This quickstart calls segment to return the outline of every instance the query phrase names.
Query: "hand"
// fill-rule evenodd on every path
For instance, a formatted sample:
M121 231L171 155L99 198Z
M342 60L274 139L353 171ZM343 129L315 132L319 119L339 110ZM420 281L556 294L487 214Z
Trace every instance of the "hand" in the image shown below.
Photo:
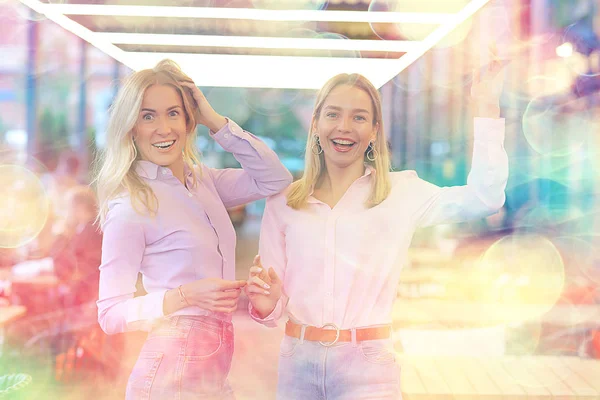
M499 117L499 110L500 96L502 91L504 80L504 75L503 70L510 61L498 58L495 45L491 45L490 49L492 61L483 70L477 69L473 69L473 82L471 88L471 98L477 108L476 115L486 117L490 116L495 118Z
M267 272L263 267L261 263L260 256L257 255L254 259L253 265L250 269L246 288L246 292L253 307L256 311L259 317L264 318L270 314L275 308L282 294L282 283L274 269L270 268Z
M228 122L225 118L217 113L212 107L200 89L191 81L183 81L179 83L184 87L188 89L192 96L198 108L198 112L196 122L209 128L212 132L216 132L222 128Z
M207 278L191 282L182 286L182 290L188 302L192 305L194 305L206 310L215 312L232 313L237 309L237 305L241 290L246 285L246 281L242 280L230 281L217 278Z

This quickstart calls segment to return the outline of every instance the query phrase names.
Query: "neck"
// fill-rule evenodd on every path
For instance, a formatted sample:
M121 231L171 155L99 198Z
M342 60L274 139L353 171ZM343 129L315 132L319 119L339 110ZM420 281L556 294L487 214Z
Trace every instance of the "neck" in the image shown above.
M185 185L184 163L184 162L182 157L177 160L177 161L170 165L168 167L176 178L183 184Z
M353 164L343 167L333 165L326 163L326 171L318 185L320 190L328 192L337 197L341 197L348 189L352 184L364 174L365 169L363 161L359 160Z

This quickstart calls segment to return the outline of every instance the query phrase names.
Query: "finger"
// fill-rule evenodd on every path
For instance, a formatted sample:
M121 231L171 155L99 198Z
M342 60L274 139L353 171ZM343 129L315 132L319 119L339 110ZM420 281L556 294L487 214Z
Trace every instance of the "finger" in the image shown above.
M229 314L235 312L237 309L237 305L236 305L232 307L216 307L212 309L212 311L225 313Z
M474 68L472 74L472 81L476 83L481 81L481 68Z
M260 274L263 270L263 268L261 267L254 266L250 268L249 273L250 277Z
M256 255L253 260L253 265L258 267L262 267L262 264L260 255Z
M215 292L214 296L213 298L218 301L218 300L229 299L238 299L241 293L241 289L238 289L234 291L229 291Z
M272 285L274 283L280 283L280 280L275 270L271 267L268 272Z
M221 280L219 284L218 283L219 291L222 291L230 289L236 289L244 287L247 283L247 281L245 280L237 280L231 281L225 280Z
M270 295L270 291L267 290L255 285L248 285L246 288L246 292L250 295L260 294L261 295Z
M215 307L231 307L237 305L238 301L237 299L223 299L225 300L220 300L215 302L213 305Z
M184 80L179 82L181 85L192 89L196 89L197 87L193 81Z
M257 276L253 276L248 282L252 285L255 285L261 287L265 289L269 289L270 287L271 286Z

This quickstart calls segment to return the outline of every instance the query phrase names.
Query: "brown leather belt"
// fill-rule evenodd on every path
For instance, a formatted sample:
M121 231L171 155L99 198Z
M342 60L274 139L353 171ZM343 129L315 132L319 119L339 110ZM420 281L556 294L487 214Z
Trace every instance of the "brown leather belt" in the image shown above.
M338 342L348 342L352 341L352 334L350 329L344 330L340 330L333 324L326 324L321 328L310 326L306 326L304 335L304 339L310 341L318 341L325 346L330 346ZM391 337L391 326L382 326L380 327L373 327L359 328L355 329L356 333L356 341L359 342L369 340L386 339ZM288 319L285 329L285 334L291 337L297 338L301 338L302 325L293 322ZM325 329L328 327L334 329Z

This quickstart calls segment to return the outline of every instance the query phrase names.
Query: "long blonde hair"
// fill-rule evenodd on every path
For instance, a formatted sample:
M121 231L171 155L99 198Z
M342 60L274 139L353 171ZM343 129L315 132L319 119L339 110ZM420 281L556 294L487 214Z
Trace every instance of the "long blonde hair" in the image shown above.
M339 74L327 81L318 93L313 114L305 151L305 167L302 178L293 183L287 196L287 205L295 209L300 209L306 206L309 195L326 170L325 161L323 154L314 154L312 148L317 145L312 129L320 117L322 109L326 99L333 89L341 85L348 85L356 87L367 93L371 100L374 113L372 124L378 126L374 148L378 155L374 161L369 160L365 151L364 162L374 168L375 172L370 195L366 203L366 207L372 207L377 205L387 198L391 189L390 177L389 173L391 166L386 137L383 125L382 109L379 93L369 80L359 74Z
M140 111L145 92L151 85L171 85L181 97L186 119L186 140L183 150L184 161L193 173L193 183L194 187L199 178L192 167L200 164L198 152L196 148L196 126L199 115L199 111L191 93L179 83L184 81L193 82L174 61L166 59L159 62L154 68L137 71L126 78L109 111L110 115L107 128L105 150L98 154L94 164L95 176L93 180L98 196L99 208L97 220L102 225L105 221L110 200L127 193L131 196L132 205L136 211L143 213L147 211L150 215L155 215L158 207L158 200L150 187L136 172L134 163L141 158L133 140L133 131Z

